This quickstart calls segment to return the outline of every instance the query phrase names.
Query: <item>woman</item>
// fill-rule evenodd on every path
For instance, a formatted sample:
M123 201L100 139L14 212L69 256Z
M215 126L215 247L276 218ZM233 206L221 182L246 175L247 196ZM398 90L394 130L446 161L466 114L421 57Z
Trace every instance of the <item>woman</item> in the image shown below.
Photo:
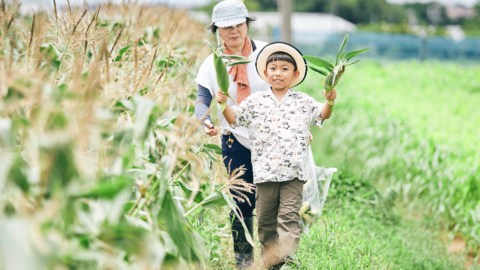
M253 61L247 64L235 66L229 69L230 81L229 93L238 104L252 93L266 90L270 87L257 73L254 62L258 53L267 43L249 39L247 33L249 23L255 20L250 17L244 4L236 0L227 0L221 2L214 7L212 17L213 23L209 28L214 35L218 31L226 49L223 53L233 55L242 55ZM246 171L242 178L247 182L253 184L253 177L250 148L247 129L243 127L231 128L221 112L217 111L222 129L222 152L228 173L243 165ZM212 100L219 89L212 55L208 56L200 68L195 81L198 85L198 91L195 108L195 114L199 119L207 112ZM245 233L239 218L230 213L232 223L232 233L234 245L234 250L237 267L242 268L248 268L254 264L253 248L246 240ZM245 193L251 203L236 201L249 232L253 235L253 211L255 207L255 194ZM208 135L213 136L218 135L218 129L213 126L210 116L207 116L203 122L204 130ZM233 101L229 99L229 104L233 105Z

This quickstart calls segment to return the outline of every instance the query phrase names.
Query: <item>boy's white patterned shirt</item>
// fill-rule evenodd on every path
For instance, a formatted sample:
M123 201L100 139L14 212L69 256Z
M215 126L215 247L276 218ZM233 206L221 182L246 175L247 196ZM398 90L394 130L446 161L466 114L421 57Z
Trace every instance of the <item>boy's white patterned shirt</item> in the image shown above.
M277 182L289 181L296 178L306 181L307 150L311 124L322 128L324 119L321 118L322 103L316 101L307 94L289 89L280 103L277 99L271 89L254 93L240 103L231 107L235 114L236 123L231 127L244 126L248 128L251 149L254 183Z

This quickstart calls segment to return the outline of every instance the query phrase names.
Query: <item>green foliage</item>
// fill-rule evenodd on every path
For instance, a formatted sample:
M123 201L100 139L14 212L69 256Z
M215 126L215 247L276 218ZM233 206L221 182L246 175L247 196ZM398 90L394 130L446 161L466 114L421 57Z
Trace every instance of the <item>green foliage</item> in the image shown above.
M388 3L384 0L341 0L337 1L323 0L311 0L309 1L296 1L294 5L294 10L297 12L309 12L332 13L341 17L353 23L366 23L382 21L393 23L398 23L407 20L407 13L402 6ZM277 0L259 0L260 6L262 11L277 11Z
M322 80L326 93L329 93L337 84L345 71L345 67L359 62L359 60L352 62L348 61L355 56L371 49L367 48L350 52L348 53L343 51L348 41L348 33L344 39L336 56L335 66L326 60L318 57L312 56L303 56L310 64L309 66L314 66L313 70L322 75L323 75L327 72L321 71L322 68L326 69L328 72L324 81ZM331 101L327 101L330 105L332 112L333 110L333 104Z
M444 6L441 6L437 3L433 2L431 3L415 3L405 4L405 8L412 11L418 20L420 24L437 25L446 25L451 23L446 14L446 10ZM434 18L428 15L428 9L437 9L438 7L439 14L438 18Z
M338 85L337 89L339 94L335 104L341 108L324 128L321 136L314 132L314 137L323 137L322 143L315 153L317 157L331 157L323 160L322 165L330 167L348 168L362 179L371 179L373 185L377 185L398 194L400 202L412 204L416 210L431 216L437 222L442 222L444 229L465 236L471 252L477 252L480 242L477 236L480 234L477 214L480 209L478 201L480 180L478 170L480 156L473 149L480 147L477 127L480 120L476 104L480 102L477 93L480 87L474 78L479 71L478 66L467 67L436 62L421 64L412 62L387 65L366 63ZM320 87L317 79L309 78L305 85L306 89L314 89ZM455 129L455 136L450 132ZM412 88L411 81L416 82ZM320 97L315 91L314 96Z
M252 61L247 59L247 57L234 55L226 55L222 52L227 48L221 46L221 42L218 30L216 33L217 45L218 45L216 49L213 46L207 39L203 39L206 44L212 49L213 53L213 58L216 74L217 81L219 88L223 91L224 95L230 98L234 101L234 99L230 96L228 92L229 86L229 76L226 68L229 67L241 64L247 64ZM226 106L226 102L220 104L222 112ZM225 63L224 59L228 60Z
M469 19L465 19L462 23L462 28L465 33L466 36L473 36L477 37L480 36L480 12L476 11L479 15L473 18Z
M207 178L202 172L210 175L210 182L215 183L214 166L220 166L217 157L222 151L217 145L201 143L198 119L191 113L194 107L193 82L195 61L202 49L203 27L178 12L162 7L122 6L109 5L101 7L100 13L88 12L72 33L74 25L83 13L79 11L66 12L57 23L55 14L37 13L31 47L28 39L17 33L30 33L31 18L17 16L9 31L5 31L5 19L13 17L14 7L7 6L7 16L0 16L0 52L0 68L3 72L0 105L0 218L0 268L23 269L186 269L190 268L205 269L210 267L204 241L184 216L185 209L205 200L198 182ZM229 197L222 190L227 184L216 187L221 203L210 202L209 208L213 210L229 203ZM132 36L119 33L123 26L124 32L145 34L132 40Z

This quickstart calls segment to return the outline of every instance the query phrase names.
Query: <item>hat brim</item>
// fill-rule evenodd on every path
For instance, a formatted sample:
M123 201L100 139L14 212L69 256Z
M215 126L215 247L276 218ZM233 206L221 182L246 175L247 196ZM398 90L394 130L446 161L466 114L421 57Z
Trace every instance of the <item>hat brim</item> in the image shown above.
M238 25L244 22L246 22L246 18L244 17L240 18L238 18L230 20L226 20L218 21L214 23L217 27L221 27L222 28L234 26Z
M306 62L302 55L300 51L291 45L287 43L281 42L275 42L267 45L260 51L257 57L256 64L256 68L259 75L262 79L268 83L268 80L265 74L266 67L269 56L276 52L283 52L287 53L292 56L296 63L297 69L299 72L299 76L291 82L289 88L296 86L301 83L305 79L307 72L307 67Z

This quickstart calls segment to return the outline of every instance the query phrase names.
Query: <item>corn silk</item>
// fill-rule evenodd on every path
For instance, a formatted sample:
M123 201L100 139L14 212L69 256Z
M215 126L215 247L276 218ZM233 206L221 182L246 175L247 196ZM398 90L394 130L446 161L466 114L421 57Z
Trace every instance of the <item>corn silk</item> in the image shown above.
M308 235L309 229L320 217L327 195L333 175L338 170L335 168L316 167L311 147L309 147L307 157L307 175L308 179L304 185L303 192L302 206L299 212L301 220L300 222L302 231Z

